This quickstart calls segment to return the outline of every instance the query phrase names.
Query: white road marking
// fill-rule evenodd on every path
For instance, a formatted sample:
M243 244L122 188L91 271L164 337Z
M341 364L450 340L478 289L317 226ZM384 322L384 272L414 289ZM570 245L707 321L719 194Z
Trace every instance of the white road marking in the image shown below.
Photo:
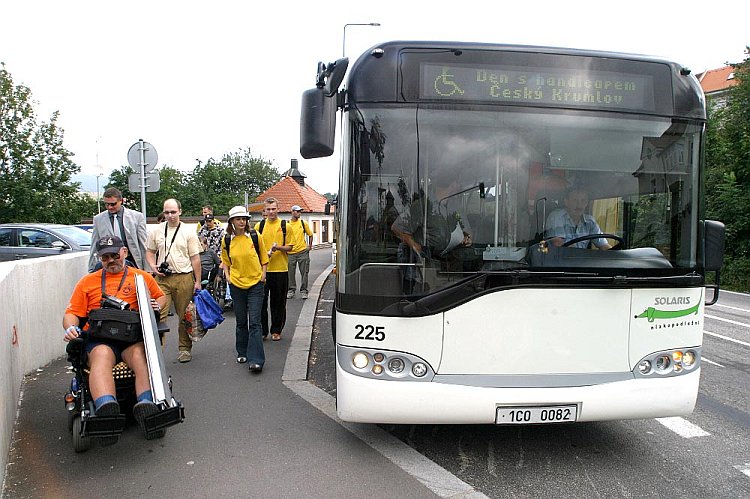
M750 309L745 309L737 307L732 306L724 305L718 303L713 306L716 306L726 308L743 312L750 312Z
M705 314L705 317L720 321L729 323L743 327L745 327L750 328L750 324L744 323L737 321L732 320L723 318L716 316Z
M329 315L317 315L316 318L323 319L330 319L333 317Z
M655 418L658 422L670 430L685 438L692 438L696 437L709 436L710 434L696 425L693 424L681 417L667 417L663 418Z
M704 334L705 334L716 337L745 346L750 347L750 343L739 340L722 335L704 330Z
M713 365L724 368L725 366L722 365L716 362L709 360L704 356L700 358L702 362L706 362Z
M747 297L750 296L748 293L744 293L731 291L722 289L719 291L722 293L734 294L734 295Z
M747 476L750 477L750 463L745 463L742 465L738 465L732 466L736 469Z

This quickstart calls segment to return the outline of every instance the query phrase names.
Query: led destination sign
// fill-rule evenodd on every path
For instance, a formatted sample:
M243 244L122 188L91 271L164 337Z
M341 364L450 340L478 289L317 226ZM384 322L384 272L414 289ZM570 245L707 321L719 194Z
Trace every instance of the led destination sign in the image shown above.
M535 68L480 66L453 66L423 63L421 67L421 87L420 98L468 101L491 101L501 103L528 103L562 106L608 108L647 111L654 111L654 99L653 80L651 76L599 71L589 71L552 68Z

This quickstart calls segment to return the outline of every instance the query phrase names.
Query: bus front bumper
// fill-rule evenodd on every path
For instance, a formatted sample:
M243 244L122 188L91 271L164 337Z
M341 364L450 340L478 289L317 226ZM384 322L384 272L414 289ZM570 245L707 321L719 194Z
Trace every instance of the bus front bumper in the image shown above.
M688 374L673 377L626 380L587 386L544 388L512 388L478 387L432 382L394 381L360 377L345 371L337 364L337 413L342 420L352 422L402 424L494 424L498 406L515 407L577 405L577 422L649 418L687 415L693 411L697 395L700 373L699 368Z

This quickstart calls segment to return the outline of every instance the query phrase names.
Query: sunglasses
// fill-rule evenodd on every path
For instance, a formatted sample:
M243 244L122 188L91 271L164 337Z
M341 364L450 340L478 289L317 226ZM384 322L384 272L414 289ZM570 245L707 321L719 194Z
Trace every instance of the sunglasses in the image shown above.
M164 211L163 213L166 215L171 215L178 214L178 211Z
M117 205L120 202L118 201L114 202L104 202L104 205L109 207L113 207Z
M112 260L116 261L120 259L121 257L122 256L118 253L114 253L116 254L104 254L99 257L101 258L102 262L106 262Z

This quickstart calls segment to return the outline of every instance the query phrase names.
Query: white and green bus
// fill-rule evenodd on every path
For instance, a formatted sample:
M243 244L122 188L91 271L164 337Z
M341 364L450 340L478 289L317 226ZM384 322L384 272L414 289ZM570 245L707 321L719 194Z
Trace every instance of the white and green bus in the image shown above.
M305 159L332 155L337 124L341 123L336 286L334 324L338 415L345 421L388 423L551 423L688 415L693 409L698 392L705 304L716 300L724 245L724 225L703 219L703 147L706 116L703 93L694 75L678 64L652 57L559 48L442 42L388 42L366 51L349 69L347 58L318 66L317 86L302 95L301 152Z

